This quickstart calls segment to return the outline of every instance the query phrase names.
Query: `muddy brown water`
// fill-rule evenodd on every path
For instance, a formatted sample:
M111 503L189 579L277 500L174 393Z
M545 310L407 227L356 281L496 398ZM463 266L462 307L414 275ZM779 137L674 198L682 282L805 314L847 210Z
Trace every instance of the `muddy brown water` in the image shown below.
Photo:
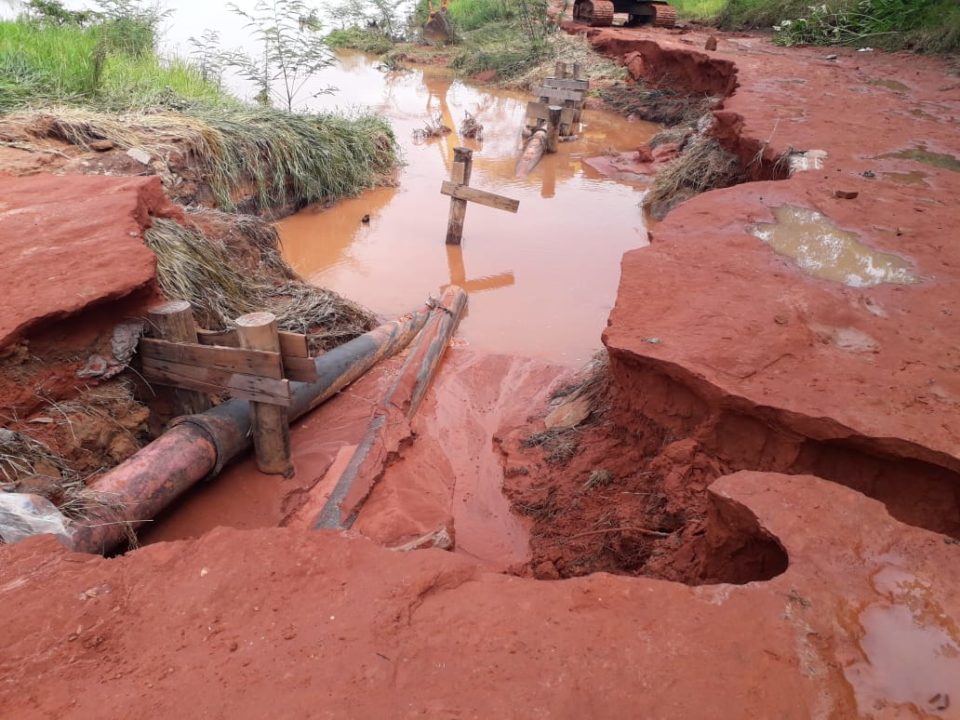
M341 91L313 103L325 108L367 106L393 123L405 160L396 187L374 189L330 208L310 207L278 224L286 259L307 279L335 290L388 317L412 309L449 282L464 286L470 294L468 313L460 328L460 338L478 349L537 357L572 366L582 364L600 345L600 336L616 294L621 256L628 249L648 244L640 202L646 185L609 180L586 167L581 160L611 150L626 151L645 143L659 128L654 124L628 121L611 113L585 110L581 139L560 145L558 154L546 156L527 178L515 178L515 164L521 150L520 135L529 94L499 90L458 80L445 68L420 68L398 73L380 72L374 59L359 53L344 53L328 80ZM520 200L517 215L471 204L467 210L463 245L458 248L444 245L450 198L439 194L441 182L449 178L453 149L462 144L475 150L471 185ZM441 138L417 143L412 132L438 114L453 132ZM458 130L466 111L475 115L484 126L484 141L461 140Z
M881 252L861 242L856 234L839 228L829 218L811 209L785 206L773 209L775 223L758 223L749 231L777 252L793 261L802 270L810 275L855 287L865 287L883 283L907 284L917 282L909 262L895 254Z

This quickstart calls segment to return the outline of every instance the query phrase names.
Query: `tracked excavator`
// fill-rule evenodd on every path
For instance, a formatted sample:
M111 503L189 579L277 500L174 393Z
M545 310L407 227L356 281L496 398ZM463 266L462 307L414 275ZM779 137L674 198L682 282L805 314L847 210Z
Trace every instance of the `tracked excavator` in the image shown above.
M610 26L613 21L614 13L623 13L629 16L626 26L652 25L662 27L673 27L676 21L677 11L666 2L659 1L629 0L575 0L573 11L574 21L593 26Z
M441 0L439 6L435 8L433 0L428 0L428 17L423 27L423 36L426 41L432 44L444 44L454 41L454 29L448 13L449 0Z

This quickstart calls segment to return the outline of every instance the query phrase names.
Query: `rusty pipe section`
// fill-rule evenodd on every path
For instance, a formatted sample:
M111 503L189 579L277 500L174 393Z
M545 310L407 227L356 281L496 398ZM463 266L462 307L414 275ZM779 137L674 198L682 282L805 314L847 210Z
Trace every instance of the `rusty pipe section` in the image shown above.
M133 529L155 517L185 491L201 479L217 474L230 461L252 445L250 403L245 400L233 399L199 414L180 418L172 428L124 462L93 481L88 488L101 503L86 521L72 523L72 549L83 552L108 553L129 539ZM432 316L447 312L442 305L430 304L400 319L382 325L314 359L319 379L312 383L292 383L291 421L314 409L364 374L381 359L392 356L407 346Z

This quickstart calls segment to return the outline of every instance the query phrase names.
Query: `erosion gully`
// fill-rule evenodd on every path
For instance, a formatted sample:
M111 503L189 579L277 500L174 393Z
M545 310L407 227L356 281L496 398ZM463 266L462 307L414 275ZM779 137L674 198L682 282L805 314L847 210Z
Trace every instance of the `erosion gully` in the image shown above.
M590 169L581 159L609 152L630 150L646 143L659 127L602 111L585 110L580 137L544 158L527 177L516 178L515 165L522 147L521 131L529 95L466 82L441 67L418 67L399 72L383 72L374 57L344 51L322 80L339 90L313 99L314 109L369 108L390 120L402 149L404 164L392 186L374 189L335 205L310 207L278 223L284 256L301 275L390 317L406 312L453 282L469 292L469 306L456 343L477 351L530 358L531 367L482 360L469 368L470 387L442 377L438 384L451 408L438 414L451 422L469 422L481 437L450 453L457 456L455 495L463 501L457 529L473 524L475 544L458 535L457 549L464 547L504 565L522 561L528 552L526 532L500 492L500 465L489 438L503 417L495 399L477 400L477 384L489 385L507 396L529 391L524 384L532 377L542 391L566 368L580 367L600 346L600 336L616 294L623 251L648 244L646 222L640 204L645 183L612 180ZM294 427L293 448L298 471L293 480L260 475L249 461L231 468L214 483L202 484L142 533L145 543L200 535L218 525L256 527L298 523L296 507L305 502L327 466L337 461L337 450L362 427L382 388L374 372L348 391L352 398L320 410ZM450 199L440 194L440 183L449 177L454 148L462 144L475 150L471 185L520 200L517 215L473 205L468 208L462 247L447 246L444 241ZM419 142L413 132L438 115L452 133ZM483 141L460 138L459 127L468 111L484 125ZM413 481L413 491L430 495L430 490Z

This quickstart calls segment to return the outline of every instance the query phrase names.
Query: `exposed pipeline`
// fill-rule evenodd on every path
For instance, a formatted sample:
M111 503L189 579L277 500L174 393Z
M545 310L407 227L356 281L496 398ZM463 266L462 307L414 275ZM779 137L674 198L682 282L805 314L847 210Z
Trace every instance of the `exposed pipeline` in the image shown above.
M72 523L72 549L83 552L107 553L123 544L137 527L155 517L195 483L219 473L226 464L251 446L250 403L245 400L233 399L202 413L179 418L172 428L124 462L93 481L88 488L102 500L101 508L84 521ZM433 316L448 314L450 309L441 304L431 304L398 320L380 326L316 358L315 362L318 378L314 383L291 383L292 401L289 414L291 422L321 404L360 377L381 359L394 355L408 345ZM454 294L444 294L444 302L466 296L463 290L456 288Z

